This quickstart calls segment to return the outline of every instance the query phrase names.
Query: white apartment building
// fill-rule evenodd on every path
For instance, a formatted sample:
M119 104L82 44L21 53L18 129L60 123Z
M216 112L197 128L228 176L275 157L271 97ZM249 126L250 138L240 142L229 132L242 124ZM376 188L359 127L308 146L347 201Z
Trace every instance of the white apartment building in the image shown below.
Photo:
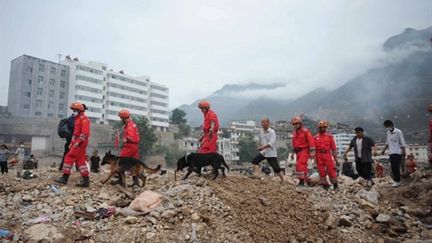
M231 160L234 162L239 162L240 158L239 157L239 138L246 135L252 135L256 141L258 141L261 128L257 127L255 121L249 121L243 122L235 121L231 122L229 129L230 137L231 142L232 156Z
M169 89L164 85L152 82L150 76L145 76L135 77L127 74L123 71L118 72L108 68L106 64L95 62L84 63L75 58L73 59L68 56L61 63L70 67L69 78L69 103L76 101L83 102L88 108L87 114L93 122L104 124L108 124L120 120L117 115L119 110L124 109L128 109L132 115L139 116L144 116L148 118L152 126L158 130L167 131L169 126Z
M335 133L333 134L335 141L337 149L338 157L342 159L344 153L350 144L351 141L354 136L356 136L356 135L352 133L341 132L339 133ZM354 161L354 154L353 149L348 155L348 159L351 161Z

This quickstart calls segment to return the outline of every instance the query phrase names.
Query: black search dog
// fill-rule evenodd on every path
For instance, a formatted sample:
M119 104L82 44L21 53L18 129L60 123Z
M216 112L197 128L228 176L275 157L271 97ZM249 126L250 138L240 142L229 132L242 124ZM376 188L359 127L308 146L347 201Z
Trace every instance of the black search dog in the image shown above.
M224 177L225 177L225 166L229 170L230 168L226 163L223 156L217 153L191 153L191 154L184 156L177 161L177 168L174 174L176 181L176 172L181 171L186 167L188 167L188 171L182 180L184 180L193 172L197 173L200 177L202 167L211 165L213 169L213 175L214 173L213 181L217 178L219 174L218 170L221 169Z

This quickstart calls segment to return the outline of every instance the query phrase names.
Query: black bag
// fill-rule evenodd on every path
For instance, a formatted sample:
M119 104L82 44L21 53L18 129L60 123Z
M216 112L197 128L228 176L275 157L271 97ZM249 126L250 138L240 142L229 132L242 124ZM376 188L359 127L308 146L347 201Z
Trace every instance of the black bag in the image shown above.
M72 135L73 129L73 117L69 117L61 120L58 125L58 136L61 138L66 138L71 135Z

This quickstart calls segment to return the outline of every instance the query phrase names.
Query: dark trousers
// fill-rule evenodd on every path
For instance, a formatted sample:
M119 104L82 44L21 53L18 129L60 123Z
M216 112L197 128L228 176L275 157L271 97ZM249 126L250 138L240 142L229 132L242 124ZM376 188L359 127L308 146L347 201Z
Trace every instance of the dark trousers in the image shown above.
M266 159L268 163L269 163L273 170L275 174L277 174L282 171L281 170L278 162L276 157L264 157L260 152L256 157L252 159L252 164L258 165L259 163L265 159Z
M2 161L0 162L1 172L2 174L7 173L8 173L8 170L7 161Z
M356 161L356 168L359 175L363 178L367 180L371 180L372 178L371 172L372 164L373 163L367 163L359 161Z
M61 163L60 162L59 170L60 172L63 168L63 165L66 154L69 152L69 146L71 142L71 140L67 140L67 141L64 146L64 151Z
M392 174L393 180L397 182L400 182L400 164L402 159L402 155L398 154L392 154L390 155L390 159Z

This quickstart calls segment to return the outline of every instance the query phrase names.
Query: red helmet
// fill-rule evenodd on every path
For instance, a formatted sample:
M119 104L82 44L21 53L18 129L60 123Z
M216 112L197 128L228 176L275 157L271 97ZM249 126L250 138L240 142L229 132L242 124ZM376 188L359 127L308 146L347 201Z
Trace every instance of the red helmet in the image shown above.
M318 122L318 127L321 128L327 128L329 126L329 122L324 120L322 120Z
M208 108L206 109L210 108L210 103L207 101L203 100L199 102L198 107L198 108L202 109L200 108Z
M293 125L297 123L302 123L302 120L300 116L296 116L292 118L291 121L291 122Z
M119 111L118 116L121 118L128 118L130 117L130 113L127 109L123 109Z
M79 111L83 111L85 110L83 105L81 104L83 103L77 102L73 102L69 107L70 109L74 109Z

